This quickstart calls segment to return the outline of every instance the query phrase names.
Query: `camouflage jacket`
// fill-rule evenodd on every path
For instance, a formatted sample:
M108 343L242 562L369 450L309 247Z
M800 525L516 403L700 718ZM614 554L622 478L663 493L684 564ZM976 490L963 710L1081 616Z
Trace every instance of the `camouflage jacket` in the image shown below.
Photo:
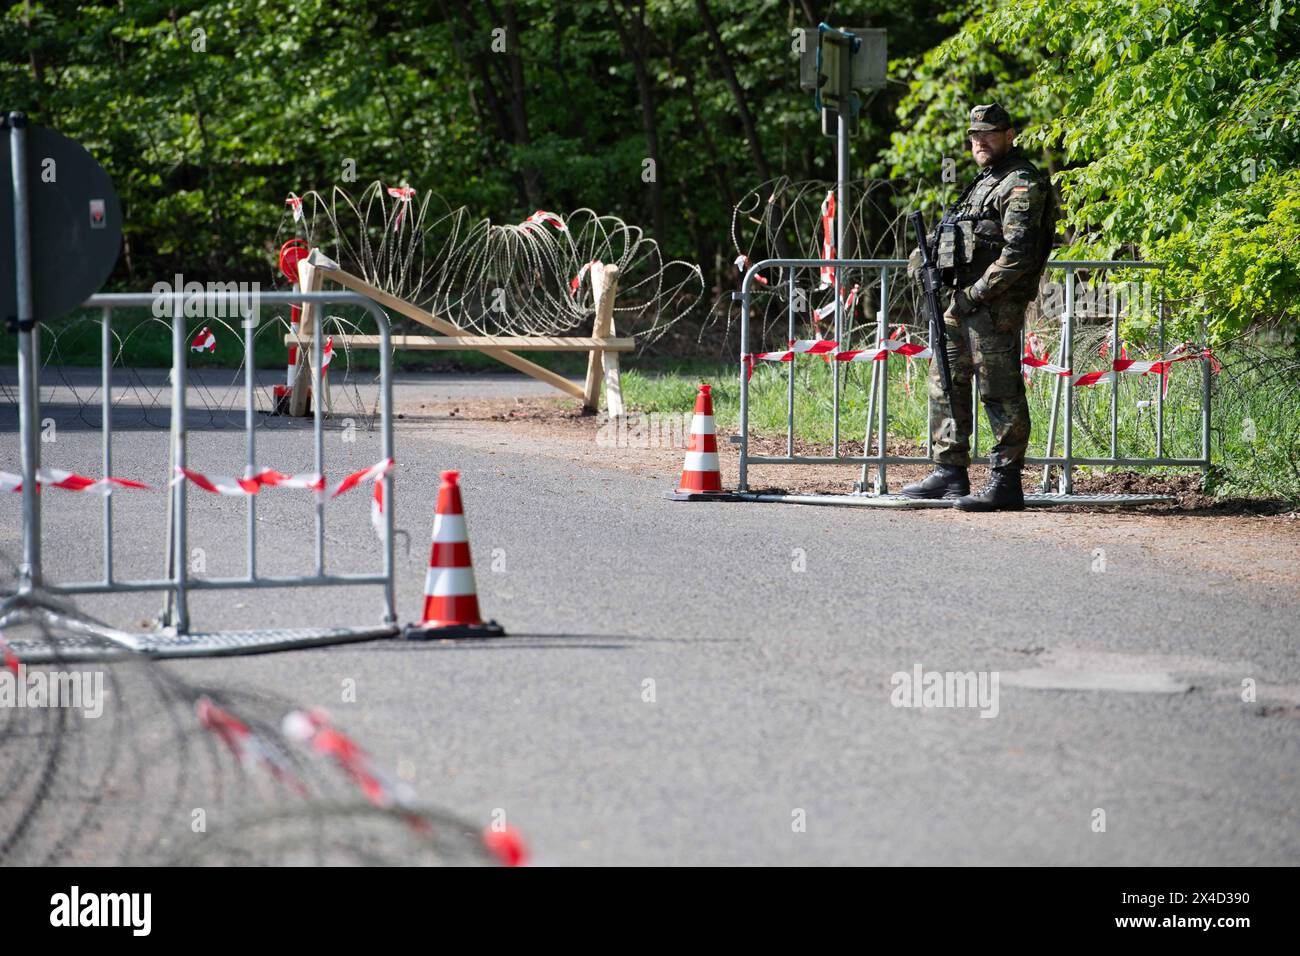
M1004 158L981 174L982 182L978 182L955 213L979 217L974 221L976 244L971 264L957 268L956 279L973 302L984 303L1011 295L1017 298L1032 299L1037 292L1037 283L1050 252L1056 217L1050 184L1019 147L1014 147Z
M1058 213L1051 186L1019 147L1014 147L1000 161L982 171L944 215L932 240L948 286L965 290L971 301L982 304L1007 297L1029 300L1036 295L1038 281L1050 251Z

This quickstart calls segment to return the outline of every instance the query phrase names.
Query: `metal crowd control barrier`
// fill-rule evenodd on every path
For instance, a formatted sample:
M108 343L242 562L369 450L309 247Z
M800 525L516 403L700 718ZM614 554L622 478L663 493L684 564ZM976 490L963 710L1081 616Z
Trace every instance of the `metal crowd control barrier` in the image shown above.
M834 361L831 456L801 456L794 453L794 361L788 363L786 455L749 455L749 392L750 318L754 278L763 269L782 269L788 290L788 331L791 342L796 339L795 270L834 267L846 270L878 270L880 285L880 307L876 314L874 345L887 339L889 320L889 283L891 270L905 269L908 263L902 259L767 259L751 264L743 276L740 292L732 295L741 301L740 378L739 493L748 493L749 465L780 464L819 465L861 464L863 472L854 492L865 495L870 467L876 467L872 491L877 496L888 495L887 466L893 464L929 464L931 422L927 411L926 457L887 455L885 439L888 435L888 376L881 371L888 361L872 362L865 437L862 456L840 455L840 427L841 363ZM1044 466L1040 492L1048 493L1052 467L1060 466L1058 495L1073 495L1073 467L1079 465L1152 467L1171 466L1210 468L1211 384L1209 362L1201 360L1201 455L1197 458L1174 458L1165 456L1163 388L1156 391L1156 449L1153 457L1138 458L1118 456L1118 375L1111 381L1109 456L1083 457L1074 455L1073 390L1062 377L1055 377L1045 456L1028 456L1025 463ZM1075 327L1075 272L1081 269L1164 269L1161 263L1110 260L1048 260L1047 269L1065 271L1064 305L1058 354L1064 368L1072 368ZM971 461L987 465L988 458L978 453L980 403L976 378ZM833 336L839 350L846 350L842 296L836 295ZM1160 295L1157 320L1158 345L1162 357L1166 350L1163 290ZM1063 391L1065 411L1061 431L1061 455L1054 454ZM1111 312L1111 341L1118 343L1119 315ZM878 453L869 454L873 431L878 435Z
M247 495L246 530L247 573L243 576L199 579L188 576L184 556L188 554L187 481L172 485L169 542L171 565L168 576L154 579L121 579L113 573L113 494L104 495L102 528L103 575L100 579L54 583L42 579L40 501L35 479L40 462L34 427L23 427L23 555L18 593L0 606L0 625L12 624L21 613L42 612L45 619L130 649L165 656L235 652L251 647L261 650L359 639L396 633L394 534L395 501L392 471L382 477L384 534L382 571L365 574L330 574L325 569L324 495L316 495L314 540L315 568L311 575L269 576L257 573L257 495ZM379 628L324 627L191 636L187 596L193 590L281 588L379 584L383 590L384 610ZM150 591L166 592L169 608L158 635L129 634L106 626L93 626L41 605L39 595L103 594ZM362 306L374 317L380 337L380 416L383 456L394 459L392 412L392 354L388 316L373 300L353 292L260 292L260 306L311 303ZM115 308L152 306L160 300L154 293L95 294L85 304L102 310L101 382L102 474L112 476L112 314ZM182 297L167 296L172 332L171 465L186 468L187 332ZM247 475L257 472L254 343L256 323L243 320L246 453ZM20 417L29 424L41 421L36 346L20 352ZM316 322L311 343L313 396L322 396L323 323ZM322 401L314 401L313 441L315 474L324 474ZM238 312L238 292L215 292L202 298L208 308L221 302L234 307L225 314Z

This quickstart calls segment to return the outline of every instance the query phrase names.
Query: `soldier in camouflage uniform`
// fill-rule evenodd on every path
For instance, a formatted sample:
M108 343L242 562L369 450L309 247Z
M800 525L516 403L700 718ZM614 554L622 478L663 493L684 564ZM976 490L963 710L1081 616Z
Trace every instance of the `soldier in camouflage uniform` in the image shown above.
M997 103L975 107L970 114L969 138L972 154L982 171L949 209L930 238L947 285L954 290L945 320L952 383L950 403L944 396L938 378L938 362L932 363L929 390L933 426L932 446L936 471L925 479L902 488L902 494L915 498L952 498L959 509L971 511L1023 510L1021 475L1030 432L1030 421L1021 369L1021 334L1027 308L1036 295L1055 227L1056 209L1049 182L1014 143L1016 132L1006 111ZM990 452L991 482L976 495L970 494L967 470L970 460L969 436L973 428L972 376L978 369L980 393L995 440ZM920 263L919 252L914 253L908 274L914 274Z

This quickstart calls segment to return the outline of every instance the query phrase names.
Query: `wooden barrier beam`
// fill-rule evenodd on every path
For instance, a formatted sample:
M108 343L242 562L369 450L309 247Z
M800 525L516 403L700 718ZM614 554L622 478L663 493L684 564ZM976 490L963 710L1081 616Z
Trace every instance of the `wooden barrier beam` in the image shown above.
M418 350L474 350L485 351L500 350L572 352L585 352L597 349L614 352L629 352L635 350L635 340L631 338L536 337L458 336L430 336L397 334L390 336L390 344L395 349ZM335 334L333 338L336 346L363 349L374 349L380 346L381 338L376 335L351 335ZM297 337L287 333L284 337L286 345L297 343Z
M317 276L323 276L347 288L366 296L379 304L408 317L446 336L469 337L470 333L453 324L390 294L341 268L329 268L322 263L316 267ZM582 385L574 383L560 375L503 349L493 349L484 353L496 360L544 382L576 398L585 399L586 393Z

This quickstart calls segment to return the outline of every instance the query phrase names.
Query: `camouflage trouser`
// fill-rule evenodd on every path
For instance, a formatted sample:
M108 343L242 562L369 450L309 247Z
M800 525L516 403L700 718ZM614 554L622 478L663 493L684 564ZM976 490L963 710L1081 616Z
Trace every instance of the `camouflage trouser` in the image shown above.
M970 464L970 436L973 426L972 376L978 370L980 394L995 441L988 454L993 467L1022 466L1030 434L1030 418L1021 366L1021 333L1028 303L1022 299L989 303L955 321L945 318L952 383L952 403L944 398L938 376L938 362L931 362L929 386L934 462L956 467Z

